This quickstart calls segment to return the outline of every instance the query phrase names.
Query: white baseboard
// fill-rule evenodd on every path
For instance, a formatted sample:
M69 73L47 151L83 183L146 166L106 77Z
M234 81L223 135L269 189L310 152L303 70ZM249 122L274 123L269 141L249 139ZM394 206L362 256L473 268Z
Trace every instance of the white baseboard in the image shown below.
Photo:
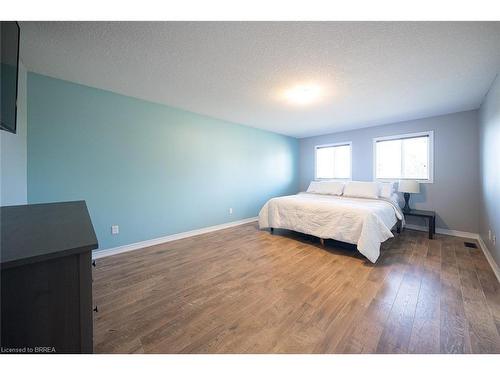
M493 257L490 252L482 238L479 235L478 241L483 252L495 275L498 281L500 282L500 269L498 265Z
M252 222L257 221L258 217L249 218L240 220L194 230L178 233L171 235L143 241L108 249L98 250L93 252L92 257L93 259L97 259L109 256L131 251L172 241L194 236L233 227Z
M479 238L479 234L475 233L468 232L462 231L452 230L441 228L436 228L436 233L444 234L447 235L460 237L474 239L478 240ZM428 232L428 227L411 224L406 224L405 227L406 228L415 230L420 231Z

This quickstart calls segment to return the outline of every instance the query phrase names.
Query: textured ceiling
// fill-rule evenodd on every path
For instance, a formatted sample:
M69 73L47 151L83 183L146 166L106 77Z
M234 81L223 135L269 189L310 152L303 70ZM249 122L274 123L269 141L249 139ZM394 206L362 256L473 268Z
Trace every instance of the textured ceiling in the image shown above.
M215 22L21 22L21 58L30 71L176 107L221 119L298 137L315 135L478 108L500 67L500 22ZM308 106L293 106L282 98L283 90L300 83L314 83L321 86L325 95L319 102Z

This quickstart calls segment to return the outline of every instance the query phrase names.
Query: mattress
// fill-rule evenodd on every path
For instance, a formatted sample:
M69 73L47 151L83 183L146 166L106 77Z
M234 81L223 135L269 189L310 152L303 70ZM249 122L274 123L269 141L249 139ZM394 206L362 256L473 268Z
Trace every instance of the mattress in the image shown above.
M264 205L259 214L259 228L279 228L291 230L315 236L324 239L332 239L357 245L357 250L374 264L380 255L380 244L393 236L391 229L396 223L398 219L403 221L403 215L396 199L380 199L351 198L340 196L307 193L273 198Z

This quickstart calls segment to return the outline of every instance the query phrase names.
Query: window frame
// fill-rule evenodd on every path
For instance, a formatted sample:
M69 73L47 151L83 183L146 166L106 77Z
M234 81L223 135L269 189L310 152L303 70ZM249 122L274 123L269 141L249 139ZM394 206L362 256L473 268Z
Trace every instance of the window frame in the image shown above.
M345 142L341 142L325 144L315 145L314 148L314 179L317 181L352 181L352 166L353 162L352 155L352 141L347 141ZM350 164L349 173L349 177L345 178L319 178L317 175L317 150L321 148L335 147L339 147L341 146L349 146Z
M396 182L400 180L414 180L420 183L434 183L434 130L420 132L400 134L397 135L385 136L373 138L373 177L374 181L392 182ZM427 152L428 154L428 179L402 178L377 178L376 174L377 170L377 159L376 146L377 142L381 141L385 141L403 139L423 137L428 136L429 143Z

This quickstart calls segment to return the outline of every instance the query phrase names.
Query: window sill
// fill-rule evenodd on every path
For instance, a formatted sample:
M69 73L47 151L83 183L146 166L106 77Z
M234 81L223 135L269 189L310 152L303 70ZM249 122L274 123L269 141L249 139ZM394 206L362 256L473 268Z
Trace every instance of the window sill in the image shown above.
M386 179L379 178L374 180L374 181L381 182L398 182L401 180L410 180L419 182L421 184L432 184L434 183L433 179L426 180L410 179L389 179L391 178Z

